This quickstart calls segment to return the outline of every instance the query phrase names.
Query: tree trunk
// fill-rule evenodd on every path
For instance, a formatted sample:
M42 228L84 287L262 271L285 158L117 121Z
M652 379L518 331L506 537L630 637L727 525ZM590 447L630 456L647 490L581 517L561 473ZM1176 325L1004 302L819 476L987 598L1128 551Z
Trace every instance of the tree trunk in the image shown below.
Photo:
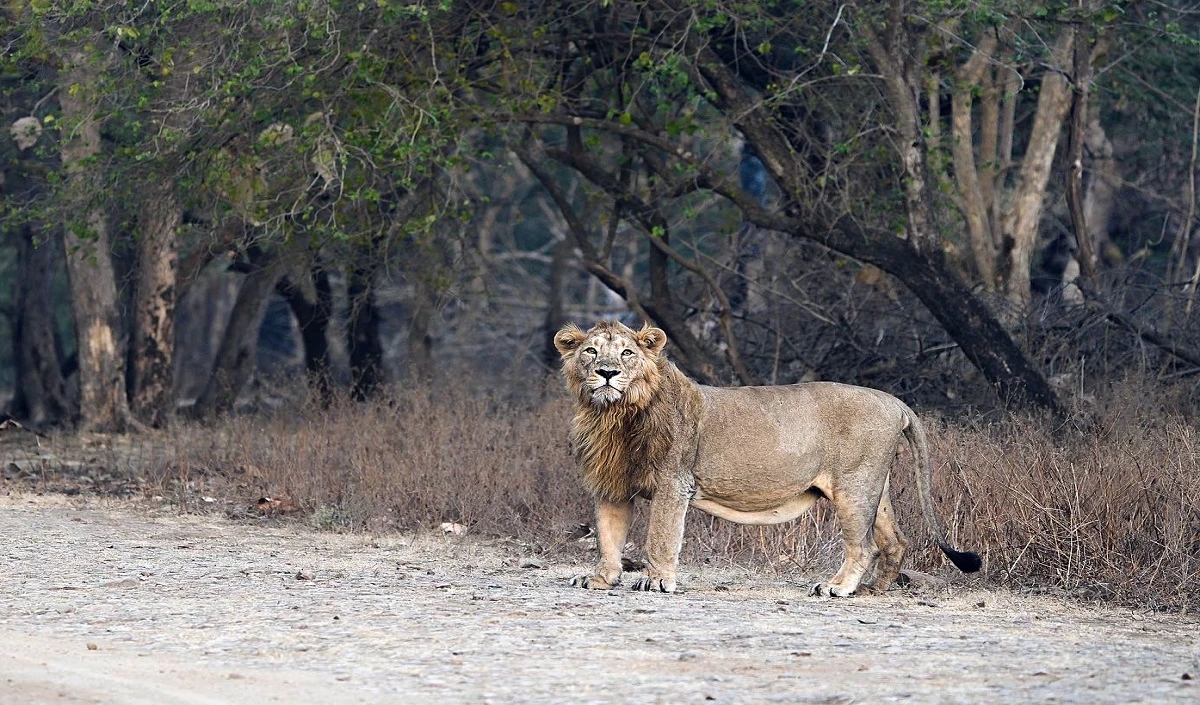
M352 397L359 401L365 401L374 395L384 382L382 342L379 335L380 317L374 298L374 273L367 271L355 270L350 273L348 291L351 312L349 326L349 350Z
M1114 148L1100 123L1097 111L1093 111L1087 130L1085 146L1091 157L1090 175L1084 197L1084 213L1094 250L1100 260L1112 264L1122 256L1112 243L1109 234L1109 224L1120 181L1120 165L1114 157Z
M328 274L322 266L313 266L313 282L315 301L310 301L301 286L286 277L279 282L278 291L288 304L296 318L303 341L306 371L309 386L323 408L332 400L332 369L330 359L329 328L332 316L333 300Z
M572 248L570 239L565 237L555 244L549 275L547 310L543 325L543 344L541 352L541 358L544 365L551 370L557 369L560 357L553 343L554 335L567 321L564 309L566 271Z
M14 396L9 410L10 414L36 428L52 425L70 418L72 410L61 368L61 352L55 331L53 280L60 253L56 239L49 239L35 246L32 227L26 223L16 235L18 276L12 310L12 350L15 368Z
M427 382L432 379L434 370L432 351L433 341L431 332L435 303L429 284L423 280L416 280L413 287L413 299L409 324L408 347L409 377L415 381Z
M250 255L251 268L240 288L208 382L193 408L193 413L199 418L209 418L232 410L239 394L255 372L258 333L270 297L281 274L275 256L253 248Z
M1061 414L1062 410L1053 391L1039 370L1033 366L1006 330L987 307L951 269L940 252L926 253L917 251L885 230L875 233L864 230L851 219L843 218L832 227L823 241L834 249L877 266L895 276L917 296L969 359L982 373L1006 407L1013 409L1034 407Z
M991 172L993 189L989 204L991 209L990 216L994 244L998 252L1005 252L1007 248L1003 235L1003 228L1005 200L998 195L1002 192L1005 178L1011 168L1016 118L1016 106L1019 99L1018 91L1023 82L1019 74L1013 69L1007 66L996 66L995 71L996 89L1002 93L999 114L997 146L994 162L996 168ZM998 260L997 264L1003 269L1007 270L1008 262ZM1010 53L1006 52L999 57L1002 61L1009 57ZM1002 275L1002 279L1008 278Z
M174 408L173 382L174 330L178 252L177 227L181 219L181 208L175 196L174 185L169 178L146 184L139 220L139 237L137 241L137 277L135 289L134 315L129 387L131 405L137 418L156 427L164 426Z
M100 432L119 432L125 430L129 417L126 395L125 368L120 319L107 222L98 180L89 168L88 159L98 154L100 147L100 126L95 116L89 87L95 84L98 72L87 64L81 53L72 57L72 65L64 70L58 95L69 137L63 144L61 158L67 176L64 187L64 239L78 354L80 403L80 430Z
M885 44L866 24L862 27L867 40L867 48L883 78L885 92L896 123L896 146L903 169L902 186L904 192L908 241L917 249L923 251L940 250L940 238L937 230L930 189L927 158L929 147L924 137L917 98L922 90L916 66L924 59L906 55L899 44L900 20L898 16L889 16L889 22L894 24L888 28L895 33L890 42ZM893 3L895 10L900 3Z
M1081 25L1076 25L1073 31L1073 86L1068 137L1068 163L1066 197L1076 243L1076 251L1067 269L1075 268L1087 283L1094 284L1096 259L1085 210L1083 178L1084 164L1084 146L1088 121L1087 112L1092 69L1087 33ZM1069 299L1081 304L1083 297L1073 278L1064 277L1066 288L1064 294ZM1076 8L1083 11L1083 0L1075 0Z
M995 288L995 260L996 254L989 216L989 199L991 195L992 181L989 174L981 175L976 165L973 144L972 111L973 97L988 68L988 62L995 49L996 41L994 35L987 35L973 55L957 72L957 82L952 97L951 150L957 189L962 201L970 244L976 271L986 291ZM995 123L983 132L981 160L987 169L993 168L989 161L995 157ZM985 128L990 116L995 113L994 96L990 96L989 101L982 111ZM990 139L990 149L986 148Z
M1066 27L1055 42L1051 58L1052 67L1043 74L1036 113L1008 214L1004 219L1003 230L1005 238L1010 247L1006 272L1005 293L1015 310L1024 311L1031 301L1031 270L1032 256L1036 246L1041 214L1054 156L1067 110L1070 104L1067 83L1062 73L1053 69L1065 67L1072 43L1072 30Z

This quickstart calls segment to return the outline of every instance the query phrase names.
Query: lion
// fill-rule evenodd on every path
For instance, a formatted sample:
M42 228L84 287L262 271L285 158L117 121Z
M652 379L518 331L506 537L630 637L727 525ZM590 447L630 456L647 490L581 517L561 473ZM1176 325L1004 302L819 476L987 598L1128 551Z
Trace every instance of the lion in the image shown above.
M976 572L981 564L978 554L955 550L946 539L934 510L927 436L915 412L896 397L874 389L829 382L813 382L782 386L714 387L693 383L663 353L668 338L661 329L644 325L638 332L618 322L600 322L586 332L571 323L557 332L553 341L562 358L562 371L575 407L570 443L585 486L594 495L600 560L593 574L573 578L573 586L607 590L620 584L623 552L636 496L650 499L645 570L632 586L634 590L674 593L686 513L690 507L735 523L754 525L778 524L798 518L823 496L832 502L842 528L846 559L831 580L813 587L812 594L839 597L886 590L898 576L908 542L896 522L889 492L889 473L902 436L913 450L920 503L930 531L940 549L964 573ZM874 568L870 582L863 579Z

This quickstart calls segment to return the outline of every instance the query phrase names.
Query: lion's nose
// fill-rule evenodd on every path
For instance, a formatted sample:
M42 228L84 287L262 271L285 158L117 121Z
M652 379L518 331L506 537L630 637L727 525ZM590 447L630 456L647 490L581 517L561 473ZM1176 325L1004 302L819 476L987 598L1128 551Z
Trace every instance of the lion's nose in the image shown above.
M604 378L606 382L610 381L621 373L618 370L600 369L596 369L597 374Z

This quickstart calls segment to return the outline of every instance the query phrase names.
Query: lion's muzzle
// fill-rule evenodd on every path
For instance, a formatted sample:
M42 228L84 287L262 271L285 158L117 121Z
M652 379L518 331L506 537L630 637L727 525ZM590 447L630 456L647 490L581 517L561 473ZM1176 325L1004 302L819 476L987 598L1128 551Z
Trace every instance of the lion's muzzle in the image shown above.
M592 387L592 398L595 403L605 405L615 402L621 398L623 391L619 384L618 378L621 374L620 370L608 368L596 368L594 372Z
M611 404L619 400L622 395L622 390L605 381L605 383L592 389L592 398L594 402L603 405Z

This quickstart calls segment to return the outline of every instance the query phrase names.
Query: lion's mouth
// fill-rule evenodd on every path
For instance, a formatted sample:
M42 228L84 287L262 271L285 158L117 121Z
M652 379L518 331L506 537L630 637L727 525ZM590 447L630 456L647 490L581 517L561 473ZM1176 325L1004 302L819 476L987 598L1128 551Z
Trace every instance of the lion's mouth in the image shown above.
M592 394L593 400L602 403L611 403L618 400L622 395L622 391L613 385L608 381L606 381L602 384L592 388Z

